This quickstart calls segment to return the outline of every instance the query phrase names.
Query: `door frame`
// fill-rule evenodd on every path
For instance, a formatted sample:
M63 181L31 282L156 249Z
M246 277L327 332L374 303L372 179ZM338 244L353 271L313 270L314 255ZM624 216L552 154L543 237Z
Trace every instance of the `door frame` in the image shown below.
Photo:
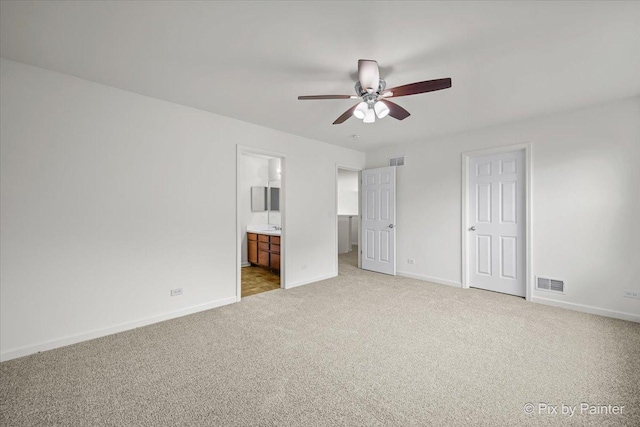
M338 181L339 173L339 169L358 172L358 216L359 224L361 224L361 190L362 192L361 172L363 168L336 163L335 166L335 249L335 274L338 275L339 271L339 247L338 236L339 232L338 227ZM361 268L361 231L359 226L358 229L358 268ZM349 240L350 242L351 237L349 235Z
M238 303L241 299L241 280L242 258L242 240L243 232L241 228L242 225L240 199L242 168L242 156L246 154L249 155L258 155L281 159L281 177L280 200L281 229L280 280L280 287L288 290L286 276L286 254L287 248L286 215L286 194L287 190L286 181L286 156L284 153L253 147L237 144L236 147L236 300Z
M469 178L468 174L469 162L471 158L524 150L525 154L525 237L526 241L525 248L525 290L526 294L525 299L531 302L532 294L533 279L532 270L532 208L532 175L531 171L532 143L523 143L514 145L502 146L484 149L462 152L462 190L461 241L462 245L461 260L462 260L461 267L462 288L470 288L469 284L467 262L469 257L468 252L468 235L469 189Z

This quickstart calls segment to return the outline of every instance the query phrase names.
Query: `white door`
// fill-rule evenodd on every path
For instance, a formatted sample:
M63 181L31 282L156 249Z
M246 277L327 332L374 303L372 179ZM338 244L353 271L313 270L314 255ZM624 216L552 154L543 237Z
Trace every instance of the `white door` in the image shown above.
M396 274L395 242L396 232L395 224L396 212L396 167L384 167L362 171L362 212L361 230L362 242L362 260L361 264L363 269L392 275Z
M468 245L468 267L469 286L525 297L526 290L525 253L525 151L521 151L478 157L469 158L469 215L467 223Z

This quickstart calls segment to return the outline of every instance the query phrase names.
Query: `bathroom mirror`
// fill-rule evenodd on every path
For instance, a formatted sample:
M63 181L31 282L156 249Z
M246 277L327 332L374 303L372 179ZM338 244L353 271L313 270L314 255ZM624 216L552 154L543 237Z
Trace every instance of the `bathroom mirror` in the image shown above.
M255 186L251 188L251 208L252 212L263 212L267 210L267 187Z
M269 211L279 211L280 188L270 187L269 190L270 194L269 201L269 208L268 206Z

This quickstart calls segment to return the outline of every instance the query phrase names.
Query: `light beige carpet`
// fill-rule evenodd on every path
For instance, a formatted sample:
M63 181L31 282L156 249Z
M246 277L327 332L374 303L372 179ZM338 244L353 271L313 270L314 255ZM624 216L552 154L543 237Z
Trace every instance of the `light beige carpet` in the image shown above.
M355 253L342 257L339 277L286 291L277 290L245 298L240 303L0 364L0 426L84 425L89 426L237 425L298 426L389 426L458 425L501 426L561 424L586 425L640 425L640 325L531 303L515 297L477 290L466 290L356 270L352 264ZM621 415L565 415L537 414L540 402L556 405L624 405ZM535 415L525 415L523 408L529 401L535 405Z

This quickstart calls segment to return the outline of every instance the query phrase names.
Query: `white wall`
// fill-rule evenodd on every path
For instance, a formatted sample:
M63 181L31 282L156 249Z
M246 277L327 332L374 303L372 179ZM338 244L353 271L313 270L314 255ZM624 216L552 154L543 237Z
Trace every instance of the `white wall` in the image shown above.
M349 218L344 216L338 216L338 253L346 253L350 251L351 247L350 248L349 222Z
M398 154L406 154L406 166L399 167L397 176L398 270L403 273L454 285L461 283L461 153L465 151L530 142L532 146L532 179L533 275L566 279L566 294L560 295L542 291L533 291L533 300L607 315L640 321L640 300L622 297L625 289L640 291L640 97L584 109L471 132L442 137L418 143L385 148L367 154L367 168L387 165L388 158ZM415 265L407 264L408 257L417 260Z
M240 160L241 164L240 195L242 242L241 258L243 265L248 265L247 241L246 230L248 225L263 225L269 223L269 214L266 210L262 212L253 212L251 204L251 187L256 186L267 187L269 178L269 166L270 158L248 155L242 155Z
M358 216L348 217L350 216L338 216L338 253L345 253L351 251L354 245L358 246L358 236L359 220ZM349 222L351 222L351 232L349 235Z
M272 158L268 160L268 182L275 182L279 183L281 179L281 158ZM279 189L279 184L278 187Z
M281 188L281 175L282 171L281 166L281 158L273 158L268 160L268 169L269 167L268 178L269 178L268 185L271 188ZM280 226L282 225L281 216L281 210L270 210L268 213L268 224L273 225Z
M338 215L358 215L358 182L359 172L350 170L338 169Z
M0 356L5 359L236 301L236 144L281 152L287 156L286 259L288 287L335 275L335 163L363 167L365 154L197 110L3 59L0 64L1 217ZM183 287L184 296L169 297L169 289Z
M351 245L358 245L358 236L359 222L359 218L360 217L356 216L352 218L352 229L350 238L351 240Z

